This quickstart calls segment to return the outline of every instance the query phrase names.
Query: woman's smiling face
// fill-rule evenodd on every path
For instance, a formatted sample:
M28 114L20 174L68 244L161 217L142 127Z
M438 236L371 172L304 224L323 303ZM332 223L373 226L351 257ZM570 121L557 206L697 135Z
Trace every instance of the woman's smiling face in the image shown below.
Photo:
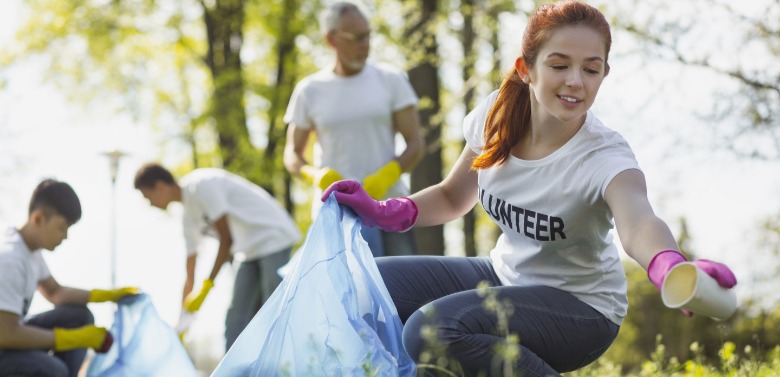
M562 27L552 31L549 40L542 45L535 63L529 70L527 82L530 86L533 118L544 122L556 120L565 123L580 121L594 102L601 84L607 72L606 57L606 46L603 37L595 30L586 26L576 25Z

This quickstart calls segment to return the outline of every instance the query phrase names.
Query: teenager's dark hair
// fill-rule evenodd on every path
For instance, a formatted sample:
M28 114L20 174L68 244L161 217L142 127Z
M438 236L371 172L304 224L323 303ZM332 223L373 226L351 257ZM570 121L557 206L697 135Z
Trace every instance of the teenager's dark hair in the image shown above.
M136 189L147 188L152 188L158 180L170 184L176 183L175 182L173 175L164 167L157 163L145 163L136 173L134 181L134 186Z
M487 168L501 164L509 157L512 147L517 144L530 125L530 95L529 86L522 80L514 67L503 81L500 87L497 99L488 114L485 125L484 134L485 145L483 151L471 164L474 169ZM552 32L561 27L577 25L584 25L592 28L602 35L605 45L605 75L609 72L608 57L611 45L611 34L608 22L599 10L589 5L575 1L568 0L540 5L530 16L524 32L521 55L529 69L534 68L540 48L550 39Z
M80 201L76 193L67 183L51 179L46 179L40 183L33 192L29 206L29 211L30 215L35 209L40 209L48 215L54 212L63 216L70 225L75 224L81 218L82 212Z

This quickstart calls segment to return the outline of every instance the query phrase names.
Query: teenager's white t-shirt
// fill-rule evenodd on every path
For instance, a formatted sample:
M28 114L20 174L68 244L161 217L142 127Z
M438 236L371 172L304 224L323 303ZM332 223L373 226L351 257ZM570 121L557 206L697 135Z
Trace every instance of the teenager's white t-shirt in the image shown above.
M183 227L188 255L195 253L203 236L207 235L218 238L212 223L226 214L233 242L231 252L238 261L250 260L271 254L292 246L302 237L294 221L281 205L266 191L243 178L220 169L205 168L195 170L183 177L179 182L182 192L183 218Z
M43 258L41 249L31 252L16 229L7 227L0 236L0 311L8 312L19 315L21 320L26 316L39 283L51 276L50 272Z
M511 156L505 163L488 169L481 169L478 174L479 202L503 231L490 255L497 275L505 285L523 286L542 285L567 291L603 314L619 325L627 312L626 280L617 249L612 239L613 217L603 197L607 186L618 173L630 169L640 169L627 142L616 132L605 126L589 111L581 128L566 144L551 154L539 160L522 160ZM484 126L487 115L497 96L496 90L464 119L464 133L467 144L475 153L480 154L484 143Z
M296 85L283 120L287 123L291 123L303 129L312 129L316 132L317 140L314 147L313 165L317 167L330 167L347 179L361 180L395 158L395 131L393 127L393 113L416 104L418 99L404 72L382 65L366 64L358 74L346 77L337 75L330 69L320 71L304 78ZM388 190L387 197L408 196L408 190L400 180ZM321 205L319 198L321 191L316 187L314 204L316 213Z

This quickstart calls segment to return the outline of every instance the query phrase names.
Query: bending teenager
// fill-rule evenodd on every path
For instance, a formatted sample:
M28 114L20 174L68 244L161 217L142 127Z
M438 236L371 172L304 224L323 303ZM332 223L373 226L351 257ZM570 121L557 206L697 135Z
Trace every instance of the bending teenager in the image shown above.
M603 125L589 110L609 69L610 27L599 10L573 0L542 5L530 15L523 39L521 55L499 89L488 96L464 119L464 135L467 145L450 173L442 182L410 196L377 202L369 197L357 181L337 181L323 194L323 199L335 190L337 201L353 208L367 226L402 232L412 227L438 225L460 217L479 202L503 230L489 258L441 257L390 257L377 259L378 267L404 323L403 341L408 354L420 363L422 353L433 349L421 331L425 325L436 330L432 344L443 349L449 359L457 361L465 375L506 376L506 371L523 376L554 376L586 366L603 354L614 340L627 310L626 279L610 230L615 225L625 251L645 269L656 288L671 267L684 259L668 226L656 216L647 198L645 178L628 144L619 134ZM500 301L510 301L513 308L508 317L508 332L519 335L520 355L513 361L496 352L496 345L504 342L495 314L483 305L485 299L475 288L484 280ZM707 260L695 261L723 286L733 287L737 280L727 266Z
M185 265L186 276L183 288L182 313L194 313L200 310L224 264L234 260L239 263L234 279L232 296L225 320L225 351L229 350L240 334L282 281L277 270L288 262L292 247L302 237L293 218L267 191L245 179L222 169L212 168L198 168L177 180L168 169L157 163L146 163L138 170L133 184L154 207L165 210L175 201L182 205L182 226L187 254ZM196 268L202 239L210 236L220 242L208 277L195 289Z

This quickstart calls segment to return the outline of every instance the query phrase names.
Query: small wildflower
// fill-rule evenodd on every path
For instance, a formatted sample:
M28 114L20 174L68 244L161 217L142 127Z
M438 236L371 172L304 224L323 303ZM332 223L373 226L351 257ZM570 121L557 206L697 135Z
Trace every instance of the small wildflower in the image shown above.
M734 350L736 349L736 345L732 342L728 341L723 344L723 346L719 353L721 357L722 360L727 361L732 359L734 355Z

